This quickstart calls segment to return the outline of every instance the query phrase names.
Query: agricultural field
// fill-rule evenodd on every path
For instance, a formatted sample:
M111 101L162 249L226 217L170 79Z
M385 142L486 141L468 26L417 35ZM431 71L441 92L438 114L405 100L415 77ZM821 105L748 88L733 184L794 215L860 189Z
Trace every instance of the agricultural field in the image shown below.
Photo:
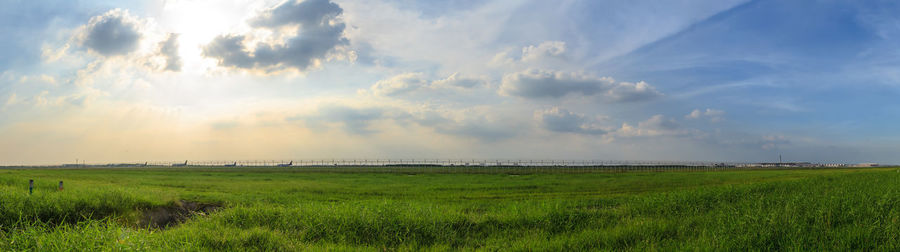
M0 170L0 251L32 250L45 251L94 250L263 250L270 251L321 250L744 250L900 250L900 170L894 168L781 170L593 173L430 173L411 170L390 173L307 171L300 168L248 168L150 167L146 168L85 169L16 168ZM28 180L35 180L34 192L29 195ZM58 190L58 181L64 181L64 190Z

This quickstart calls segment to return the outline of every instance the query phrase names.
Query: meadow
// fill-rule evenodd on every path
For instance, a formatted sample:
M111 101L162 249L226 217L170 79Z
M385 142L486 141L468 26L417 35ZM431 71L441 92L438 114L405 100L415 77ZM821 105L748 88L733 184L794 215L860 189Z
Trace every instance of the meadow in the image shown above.
M281 251L312 250L638 250L900 250L900 170L896 168L711 171L595 173L539 173L498 171L489 173L433 173L404 170L387 173L364 172L329 172L326 168L313 171L297 167L261 168L148 167L144 168L70 169L30 168L0 169L0 251L140 250L163 251L250 250ZM190 217L179 223L153 223L151 213L182 211L191 204L209 206L209 211L194 209ZM32 195L28 191L28 179L36 181ZM58 190L58 181L64 181L64 190Z

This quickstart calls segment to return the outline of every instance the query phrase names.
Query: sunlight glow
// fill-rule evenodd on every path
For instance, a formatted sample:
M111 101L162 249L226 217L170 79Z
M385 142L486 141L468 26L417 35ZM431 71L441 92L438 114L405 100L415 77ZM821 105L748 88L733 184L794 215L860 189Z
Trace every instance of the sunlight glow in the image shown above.
M238 31L242 29L248 29L244 21L249 9L255 8L251 4L243 1L220 1L208 0L182 1L170 1L165 4L160 22L173 32L178 33L180 46L179 53L184 63L183 71L189 73L200 73L215 65L213 61L206 59L201 55L202 45L208 43L218 35Z

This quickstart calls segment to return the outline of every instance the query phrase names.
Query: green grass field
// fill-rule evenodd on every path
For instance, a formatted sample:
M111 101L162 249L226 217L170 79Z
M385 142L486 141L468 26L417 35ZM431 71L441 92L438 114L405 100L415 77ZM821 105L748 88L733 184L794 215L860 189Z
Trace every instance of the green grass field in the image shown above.
M556 174L438 174L296 172L297 168L140 168L115 169L0 169L0 250L278 250L658 250L842 250L857 249L900 250L900 173L897 168L854 169ZM181 225L153 229L140 223L148 211L178 204L182 200L222 205L218 211L196 215ZM28 179L35 179L34 193L28 194ZM57 191L57 183L63 179L66 189Z

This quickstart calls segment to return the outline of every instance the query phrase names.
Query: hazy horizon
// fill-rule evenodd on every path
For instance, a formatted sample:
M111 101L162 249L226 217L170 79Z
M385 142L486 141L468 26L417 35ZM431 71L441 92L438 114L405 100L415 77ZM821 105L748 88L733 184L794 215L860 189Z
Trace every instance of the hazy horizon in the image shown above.
M414 159L682 160L744 162L792 161L822 163L900 163L899 98L900 94L900 5L890 1L493 1L343 0L267 1L234 0L34 1L12 0L0 4L0 61L0 165L73 163L75 159L109 163L161 160L288 160L284 157L303 159Z
M291 158L253 159L193 160L189 159L173 160L129 160L125 161L87 160L79 159L63 162L0 163L0 167L35 166L74 166L79 165L96 166L171 166L186 163L191 166L274 166L290 164L289 166L329 166L334 165L339 166L370 165L374 166L420 164L448 166L467 165L479 166L483 165L490 166L496 165L509 166L592 166L615 165L678 165L701 166L732 165L751 165L781 163L786 164L807 163L825 165L849 165L874 164L881 166L894 166L898 164L865 162L853 163L842 162L834 163L819 163L800 160L785 160L779 161L777 157L773 160L745 161L713 160L610 160L588 159L528 159L524 158L514 159L492 159L458 158L453 159L441 158L394 159L386 158L327 158L313 159Z

